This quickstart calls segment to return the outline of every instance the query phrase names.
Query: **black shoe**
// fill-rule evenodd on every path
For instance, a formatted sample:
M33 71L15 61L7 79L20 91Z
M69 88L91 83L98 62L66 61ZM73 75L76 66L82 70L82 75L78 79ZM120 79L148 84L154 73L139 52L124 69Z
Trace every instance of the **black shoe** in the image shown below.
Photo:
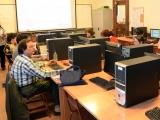
M2 70L5 70L7 68L3 67Z
M60 116L60 112L55 112L54 110L54 116Z

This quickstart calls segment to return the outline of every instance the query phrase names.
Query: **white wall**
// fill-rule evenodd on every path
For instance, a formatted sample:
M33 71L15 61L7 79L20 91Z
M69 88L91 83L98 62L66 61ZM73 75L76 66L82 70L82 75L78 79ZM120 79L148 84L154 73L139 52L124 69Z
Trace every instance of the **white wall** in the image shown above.
M0 0L0 4L15 4L15 0Z
M76 4L92 4L92 9L97 9L99 6L99 4L97 4L99 0L76 0Z
M99 7L104 6L109 6L110 9L112 9L112 0L99 0L98 2L100 3L98 3L99 5L98 4Z
M131 23L130 24L130 28L132 25L132 9L135 7L143 7L144 9L144 27L145 25L148 29L148 34L150 29L151 28L156 28L160 29L160 25L159 21L160 15L160 10L159 6L160 4L160 0L152 0L154 1L148 0L129 0L129 19ZM97 9L101 7L102 6L109 6L112 10L112 0L76 0L76 3L79 4L92 4L92 9ZM0 0L0 4L15 4L15 0Z
M146 0L129 0L129 15L130 27L131 29L133 18L133 13L132 15L133 8L138 7L143 7L144 9L144 26L147 27L147 32L150 33L150 28L155 28L160 29L160 21L159 23L160 19L159 21L160 15L160 9L159 4L160 6L160 0L152 0L154 1ZM111 9L113 9L112 0L99 0L99 7L104 5L108 5Z
M130 26L132 26L132 9L135 7L143 7L144 9L144 26L147 27L147 32L150 33L150 28L155 28L160 29L160 21L159 23L160 19L159 21L160 15L160 9L159 4L160 6L160 0L156 0L152 1L148 0L130 0L129 3L130 7L129 8L129 13L130 17L129 17L131 22Z

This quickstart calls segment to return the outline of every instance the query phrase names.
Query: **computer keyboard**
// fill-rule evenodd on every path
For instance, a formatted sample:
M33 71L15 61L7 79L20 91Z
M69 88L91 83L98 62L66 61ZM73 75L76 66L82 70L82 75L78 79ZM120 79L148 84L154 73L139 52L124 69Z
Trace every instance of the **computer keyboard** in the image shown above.
M49 66L50 67L54 70L60 70L64 68L58 64L54 64Z
M160 108L158 107L156 107L150 110L145 112L145 115L151 120L160 120Z
M102 88L106 90L110 90L115 88L115 84L112 79L112 81L110 81L106 80L100 77L95 77L88 80L94 83Z

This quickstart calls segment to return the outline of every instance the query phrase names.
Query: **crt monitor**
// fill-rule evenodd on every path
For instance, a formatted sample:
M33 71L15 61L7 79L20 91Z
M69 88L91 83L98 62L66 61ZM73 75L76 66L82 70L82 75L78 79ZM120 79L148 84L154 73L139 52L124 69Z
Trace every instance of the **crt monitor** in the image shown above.
M52 31L49 31L49 33L56 33L57 37L57 38L61 38L61 36L62 38L61 33L66 33L66 30L56 30Z
M140 29L143 31L144 37L148 38L147 37L147 27L131 27L131 33L132 35L136 35L137 30Z
M68 37L68 33L60 32L61 38Z
M53 55L55 49L56 51L58 56L58 60L67 60L68 58L68 46L73 46L73 40L70 38L51 38L53 39L48 39L46 40L47 46L48 55L49 59L48 57L49 60L53 59Z
M118 54L116 54L108 50L106 50L105 53L105 59L104 68L104 72L106 72L111 75L114 76L115 74L115 62L126 60L126 59L128 59L123 56Z
M56 33L51 33L49 34L38 34L36 37L36 38L38 45L46 45L46 39L52 38L56 38L57 37Z
M87 38L87 37L82 36L78 36L79 41L82 42L86 42Z
M160 29L150 29L150 37L153 38L157 38L158 41L160 37Z
M74 33L72 34L68 34L71 39L73 39L73 41L79 41L78 35L79 36L87 37L86 33Z
M122 51L122 45L119 43L112 42L108 41L105 41L106 45L106 50L108 50L116 54L117 54L121 55Z
M86 44L96 44L94 43L99 44L101 45L101 58L104 59L105 53L105 41L110 41L110 38L108 37L103 37L99 38L87 38L86 40Z

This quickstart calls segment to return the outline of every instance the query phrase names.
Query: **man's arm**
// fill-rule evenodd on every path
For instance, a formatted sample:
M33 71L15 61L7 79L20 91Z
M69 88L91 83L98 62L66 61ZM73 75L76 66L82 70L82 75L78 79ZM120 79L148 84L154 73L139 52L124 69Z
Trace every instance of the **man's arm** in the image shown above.
M45 64L41 66L36 65L32 60L29 62L24 66L25 72L28 72L26 73L32 76L36 76L40 78L50 77L51 75L55 75L59 73L59 70L55 70L49 71L51 70L45 70L40 67L46 66L45 65Z

